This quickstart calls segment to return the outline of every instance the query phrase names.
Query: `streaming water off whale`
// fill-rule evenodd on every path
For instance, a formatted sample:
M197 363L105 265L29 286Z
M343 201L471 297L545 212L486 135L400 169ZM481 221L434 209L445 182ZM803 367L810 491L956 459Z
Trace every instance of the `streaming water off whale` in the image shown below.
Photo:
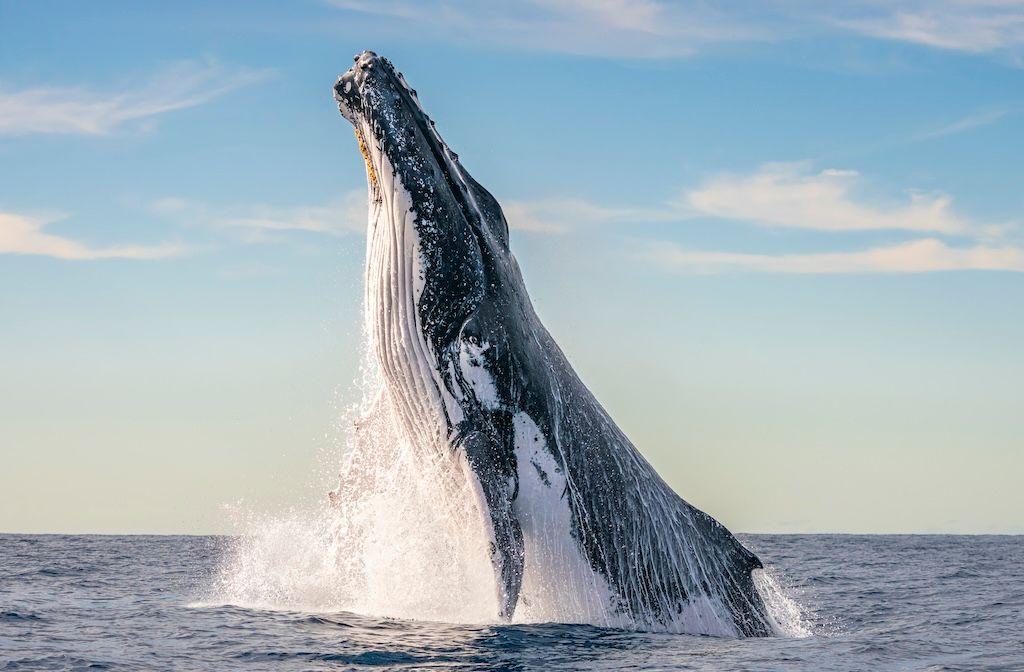
M762 556L804 608L811 635L801 638L735 639L630 632L584 625L540 624L450 624L374 617L315 609L275 609L219 604L209 598L226 553L229 557L238 540L219 537L42 536L0 535L0 670L75 669L408 670L417 669L490 670L662 670L673 669L718 670L829 669L856 670L1024 670L1024 562L1024 537L781 535L743 535L743 541ZM294 567L296 582L305 568ZM310 599L330 602L320 594Z
M400 433L385 389L364 380L364 390L379 390L364 395L362 407L354 410L356 431L348 432L349 448L342 463L340 485L323 504L277 516L252 516L239 522L245 534L228 546L206 596L209 602L259 608L330 612L342 610L371 616L456 623L493 624L499 613L498 594L489 558L488 539L470 484L453 469L449 459L416 449ZM513 622L521 623L554 622L649 630L649 624L639 624L612 608L607 586L587 567L580 568L576 548L552 543L528 555L522 594ZM781 591L769 572L758 572L756 578L777 632L792 637L806 634L797 605ZM671 621L653 629L689 633ZM373 368L365 367L367 381L374 380Z

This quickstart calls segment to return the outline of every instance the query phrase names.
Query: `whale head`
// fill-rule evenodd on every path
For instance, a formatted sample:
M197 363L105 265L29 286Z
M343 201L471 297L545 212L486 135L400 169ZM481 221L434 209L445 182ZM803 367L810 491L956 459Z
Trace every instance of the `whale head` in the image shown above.
M365 163L370 206L369 237L389 235L398 237L414 250L409 254L392 255L392 261L411 263L419 326L432 350L443 358L443 351L450 346L470 314L478 306L491 287L504 287L507 274L519 275L508 248L508 226L500 207L492 195L470 176L436 130L435 125L424 110L414 90L388 60L368 50L354 57L354 65L338 78L333 91L341 115L352 124ZM396 268L380 268L379 272L394 272Z
M496 199L471 176L442 138L404 77L387 59L367 50L356 56L354 65L334 84L334 96L342 116L352 124L366 167L369 209L365 285L365 314L368 335L388 387L408 421L411 433L422 433L427 426L440 444L458 445L472 424L467 419L490 405L508 403L508 399L480 393L480 377L463 373L467 361L480 362L506 354L507 331L528 323L533 311L516 261L510 251L507 222Z

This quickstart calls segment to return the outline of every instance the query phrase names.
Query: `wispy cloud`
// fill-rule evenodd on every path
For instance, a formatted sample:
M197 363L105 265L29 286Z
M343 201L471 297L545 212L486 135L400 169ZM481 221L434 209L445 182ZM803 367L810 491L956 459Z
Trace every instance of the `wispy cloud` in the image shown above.
M983 227L953 212L949 195L912 193L904 203L874 204L855 196L859 175L856 171L833 169L811 172L807 163L793 164L766 164L752 174L733 174L714 177L684 195L685 203L696 212L704 216L749 222L760 226L810 229L826 231L899 230L960 235L997 232L997 227Z
M1006 109L996 109L985 111L976 112L954 121L922 132L909 139L913 141L920 141L949 136L965 132L995 123L1006 117L1010 110Z
M929 238L900 244L857 251L775 255L692 250L670 243L659 243L650 247L643 258L652 261L669 270L703 273L716 273L742 271L750 272L806 274L901 273L917 273L972 270L994 270L1024 272L1024 249L1018 247L978 245L963 247L953 247L940 240Z
M61 218L40 218L0 211L0 254L36 255L68 260L131 259L159 259L179 255L185 252L185 247L171 244L144 245L92 246L74 239L46 232L45 227Z
M919 44L941 49L978 53L1009 49L1024 46L1024 4L1017 0L904 0L890 3L863 2L840 5L839 15L834 18L835 23L842 28L873 37Z
M978 53L1015 49L1024 45L1024 5L1018 0L851 0L844 2L822 3L805 0L772 0L761 3L709 3L698 0L515 0L499 3L479 3L468 0L328 0L331 5L361 14L387 17L390 21L416 25L421 34L428 37L586 55L622 58L685 57L711 45L740 42L775 41L811 35L852 33L873 38L906 42L942 49Z
M299 232L335 236L365 232L367 216L366 190L353 190L339 198L324 204L283 207L258 204L231 207L213 206L195 201L171 197L158 200L151 205L151 210L155 213L183 223L200 225L219 230L237 233L245 242L270 242L281 239L278 234L289 232Z
M765 228L792 228L831 232L885 230L895 230L969 236L997 236L1004 230L1005 225L981 224L954 212L950 195L912 192L902 200L877 203L858 195L863 180L857 171L833 168L815 171L808 162L766 164L750 173L723 174L708 178L692 189L684 190L680 199L645 208L603 205L576 198L509 202L504 207L511 228L542 234L561 234L585 226L604 223L628 224L693 220L697 218L741 221Z
M366 225L366 196L364 190L354 190L340 198L322 205L283 207L256 205L236 207L212 207L198 202L175 198L164 198L148 205L147 210L180 226L198 225L225 234L244 243L287 242L287 232L298 232L334 237L365 232ZM182 255L200 248L173 243L150 245L123 244L111 245L93 245L75 238L49 232L46 228L66 218L62 215L33 216L10 212L0 212L0 254L36 255L69 260L135 259L160 259Z
M641 259L671 270L704 273L739 271L774 273L916 273L962 270L1024 271L1024 248L1009 238L1016 224L983 224L954 212L950 195L913 193L901 201L871 200L858 189L861 178L855 171L836 169L813 171L808 163L784 164L768 164L750 173L721 175L707 179L695 188L684 191L681 199L653 208L608 207L577 199L554 199L532 202L514 202L505 207L510 227L537 234L563 234L588 225L705 220L699 226L707 227L707 220L731 220L762 228L795 228L826 237L832 250L807 253L757 253L690 249L668 242L646 243ZM835 251L834 244L844 240L843 233L896 231L929 235L902 243L855 250ZM958 241L954 245L942 238Z
M679 212L674 207L648 208L610 207L595 204L582 199L567 198L530 201L506 201L503 206L503 211L511 229L543 234L563 234L582 226L607 223L630 222L671 221L679 218Z
M420 33L437 39L447 39L584 55L641 58L688 56L702 46L715 43L774 40L776 32L748 17L749 11L719 9L714 3L696 2L668 3L655 0L522 0L498 3L481 3L468 0L426 0L414 2L399 0L329 0L336 7L363 14L387 17L392 20L415 24Z
M128 124L170 112L200 105L229 92L264 79L270 71L232 68L214 63L202 63L189 61L175 64L155 72L144 81L106 91L79 86L64 86L50 85L13 91L0 86L0 135L59 134L106 135L122 128Z

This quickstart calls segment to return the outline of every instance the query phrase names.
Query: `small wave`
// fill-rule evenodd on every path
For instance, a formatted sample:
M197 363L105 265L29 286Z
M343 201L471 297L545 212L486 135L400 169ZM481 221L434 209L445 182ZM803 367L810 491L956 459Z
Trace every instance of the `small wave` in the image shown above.
M43 620L42 617L36 614L28 612L6 611L4 612L0 612L0 621L5 622L34 621L39 621Z
M376 650L357 653L341 653L302 651L291 652L287 651L247 651L236 654L233 658L250 662L255 661L283 661L290 660L319 661L345 665L354 665L371 667L414 666L438 666L457 662L459 658L443 655L418 655L401 651Z
M34 671L45 670L70 670L74 671L83 670L104 670L113 669L112 665L104 662L96 661L65 655L49 655L51 656L32 657L10 660L2 669L7 670L30 670Z

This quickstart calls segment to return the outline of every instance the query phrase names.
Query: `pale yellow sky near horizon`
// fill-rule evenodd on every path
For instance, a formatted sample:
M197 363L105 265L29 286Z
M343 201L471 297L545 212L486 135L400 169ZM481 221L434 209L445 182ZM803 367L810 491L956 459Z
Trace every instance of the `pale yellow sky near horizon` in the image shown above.
M467 170L497 197L510 221L512 246L540 315L598 399L676 492L735 531L1024 533L1024 107L1020 93L1024 47L1020 8L1001 2L878 3L766 3L762 8L653 1L640 3L521 2L481 5L438 2L413 16L394 3L247 3L243 21L234 3L180 2L124 8L120 3L0 3L0 532L208 533L240 531L251 516L324 500L339 466L343 410L355 401L365 220L363 163L349 123L340 117L331 87L364 48L386 55L406 78Z

